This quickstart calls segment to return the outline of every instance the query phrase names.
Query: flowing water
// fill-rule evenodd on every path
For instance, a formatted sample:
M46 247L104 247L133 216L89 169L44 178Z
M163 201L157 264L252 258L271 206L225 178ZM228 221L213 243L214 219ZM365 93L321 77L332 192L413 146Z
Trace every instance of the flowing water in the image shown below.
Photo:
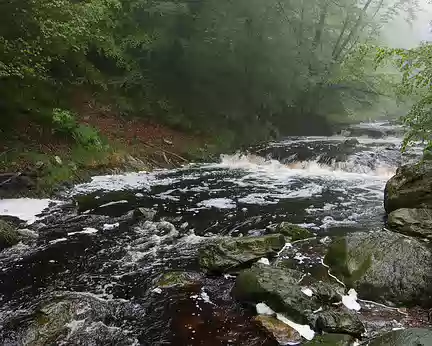
M26 337L22 327L41 303L63 296L76 300L76 320L67 325L68 329L62 340L63 345L275 345L278 343L252 321L255 312L233 300L229 293L236 278L204 276L197 263L197 249L216 237L232 237L267 234L282 220L305 226L317 234L316 246L297 244L290 260L304 271L327 271L320 261L329 237L358 231L380 229L384 224L383 191L385 184L402 161L408 161L416 157L420 148L415 148L402 159L399 149L401 142L399 128L381 123L359 125L334 137L306 137L292 138L251 149L249 153L222 156L220 163L197 164L174 170L96 177L89 183L77 186L65 195L62 202L51 206L42 218L27 227L38 236L0 253L0 338L6 346L22 344ZM409 315L364 302L362 309L365 319L370 319L370 330L390 328L408 323ZM185 288L158 289L156 282L161 274L170 270L183 270L189 272L194 284ZM145 213L155 213L153 221L137 221L130 211L146 208Z

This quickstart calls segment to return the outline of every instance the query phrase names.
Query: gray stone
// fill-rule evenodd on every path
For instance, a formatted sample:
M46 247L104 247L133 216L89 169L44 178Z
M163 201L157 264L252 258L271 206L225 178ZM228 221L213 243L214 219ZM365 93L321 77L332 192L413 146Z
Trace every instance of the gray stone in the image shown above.
M393 331L376 338L372 340L367 343L368 346L428 346L432 345L432 329L412 328L408 329Z
M363 324L360 320L357 314L348 310L344 308L337 309L333 308L319 312L311 317L311 321L315 320L315 330L320 332L335 333L347 334L359 337L364 333L365 329Z
M426 161L422 163L411 165L406 165L399 168L394 176L387 182L385 190L385 197L384 202L385 208L388 213L401 208L432 208L432 161Z
M283 313L289 318L298 323L305 324L309 323L309 316L314 311L320 309L320 303L302 292L302 286L298 284L303 276L302 272L290 269L284 269L271 267L266 265L258 264L249 269L242 271L237 278L232 293L235 298L242 301L257 303L264 302L275 311L279 313Z
M402 208L396 210L392 212L388 215L388 226L390 230L404 234L409 235L426 238L432 238L432 209L412 209Z
M199 254L199 262L201 267L211 272L227 272L234 271L246 267L256 261L263 257L274 257L285 245L285 239L283 235L278 234L254 237L228 238L216 241L200 249Z
M331 272L346 283L347 287L352 287L356 289L360 297L384 303L403 305L421 305L425 307L432 306L432 265L432 255L428 245L414 238L410 238L400 234L388 231L369 233L354 233L338 239L332 243L325 257L325 263L331 267Z

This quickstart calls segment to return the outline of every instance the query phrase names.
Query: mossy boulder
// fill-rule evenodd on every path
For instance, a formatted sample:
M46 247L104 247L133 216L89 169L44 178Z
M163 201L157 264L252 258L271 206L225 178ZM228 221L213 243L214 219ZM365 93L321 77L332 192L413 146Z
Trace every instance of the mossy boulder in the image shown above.
M340 334L326 334L324 335L316 336L313 340L308 342L303 345L305 346L350 346L352 345L354 340L353 339L350 335Z
M156 283L157 286L161 288L183 287L193 285L197 282L193 279L192 275L186 272L176 271L172 271L174 272L168 272L163 274Z
M306 286L312 294L305 294L305 287L300 283L305 274L297 270L275 267L256 263L252 268L242 271L237 278L231 294L238 300L251 303L259 303L263 302L276 312L281 313L289 319L297 323L311 325L317 330L338 333L345 333L357 336L364 332L364 326L356 314L344 309L335 309L332 304L340 302L344 289L317 281Z
M17 244L20 240L19 234L15 228L15 227L10 224L6 221L0 220L0 251L4 249L12 246Z
M402 208L396 210L392 212L388 215L388 228L392 231L408 235L420 237L425 238L432 238L432 209L414 209Z
M315 236L316 235L307 229L294 224L292 224L288 222L281 222L276 228L276 232L281 234L291 241L295 241L310 238Z
M368 346L428 346L432 345L432 329L414 328L399 330L390 332L376 338L372 340L367 343Z
M432 161L428 160L417 164L405 165L399 168L394 176L387 182L385 190L384 206L388 214L389 213L400 208L432 208Z
M362 333L364 333L365 329L363 324L356 313L342 307L340 308L329 308L311 316L315 321L314 325L316 331L322 332L346 334L355 336L360 337Z
M320 304L313 299L302 292L302 287L297 284L303 276L302 272L290 269L286 269L274 268L266 265L258 264L249 269L242 271L237 278L232 293L235 298L242 301L257 303L264 302L276 312L283 313L296 322L303 324L307 324L309 314L320 308Z
M400 234L388 231L381 231L369 233L363 232L351 234L333 241L324 259L325 263L330 266L332 273L345 282L348 287L352 287L356 289L360 297L386 303L401 305L421 305L425 307L432 306L432 255L429 247L424 243L414 238L410 238Z
M283 235L279 234L254 237L228 238L216 241L200 249L199 254L199 262L201 267L209 271L218 273L235 271L239 269L244 268L263 257L274 257L285 245L285 239Z

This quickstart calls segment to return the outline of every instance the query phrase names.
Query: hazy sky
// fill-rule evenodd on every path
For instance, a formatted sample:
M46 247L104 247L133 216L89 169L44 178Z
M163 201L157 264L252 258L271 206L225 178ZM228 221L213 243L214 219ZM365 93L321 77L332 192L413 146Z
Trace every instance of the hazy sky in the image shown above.
M411 27L404 19L403 15L398 19L389 24L385 29L384 36L389 45L394 47L409 48L418 45L421 41L428 40L432 41L432 35L431 28L429 24L432 20L432 5L428 4L426 0L419 0L422 5L422 10L417 15L418 17Z

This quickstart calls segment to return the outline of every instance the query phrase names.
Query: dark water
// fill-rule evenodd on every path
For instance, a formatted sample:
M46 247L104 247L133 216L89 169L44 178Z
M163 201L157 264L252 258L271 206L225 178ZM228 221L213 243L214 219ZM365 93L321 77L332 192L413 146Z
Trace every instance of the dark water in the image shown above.
M363 124L352 130L353 138L345 131L344 136L291 138L256 149L245 155L223 156L219 164L193 165L178 170L99 177L94 178L91 183L78 186L64 196L65 202L44 212L47 217L27 227L37 231L38 237L0 253L0 338L6 345L18 345L24 343L21 320L27 320L40 304L52 300L53 296L65 293L84 304L89 299L97 303L86 307L94 310L94 314L69 325L61 344L166 345L278 345L275 341L253 322L254 309L237 304L229 295L235 277L206 277L198 267L196 253L198 248L215 237L266 234L282 220L306 226L317 234L316 242L295 244L294 250L284 256L304 271L327 273L321 262L328 237L364 230L381 229L384 223L383 190L386 182L394 173L401 160L407 161L416 157L419 147L402 158L399 152L400 141L398 128L384 124ZM364 303L361 310L372 331L403 325L410 317L393 310ZM185 289L174 288L157 290L156 282L161 274L171 270L185 270L190 272L195 284ZM147 208L155 211L154 221L138 221L129 213L138 208Z

